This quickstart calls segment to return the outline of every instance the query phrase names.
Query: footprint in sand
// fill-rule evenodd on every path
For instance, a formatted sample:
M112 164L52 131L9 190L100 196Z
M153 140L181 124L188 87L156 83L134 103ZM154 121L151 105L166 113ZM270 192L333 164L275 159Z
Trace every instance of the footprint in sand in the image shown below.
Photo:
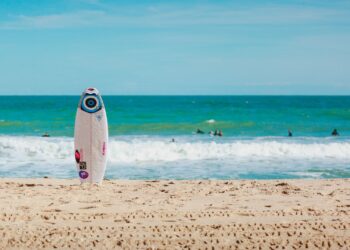
M95 206L89 206L85 207L81 207L80 209L93 209L98 207Z

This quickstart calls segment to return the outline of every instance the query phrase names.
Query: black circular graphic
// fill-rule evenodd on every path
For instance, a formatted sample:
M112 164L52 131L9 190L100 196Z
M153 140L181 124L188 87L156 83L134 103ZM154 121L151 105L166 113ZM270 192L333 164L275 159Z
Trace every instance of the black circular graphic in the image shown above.
M100 96L93 94L88 94L84 96L81 105L81 109L88 113L94 113L98 111L102 108L102 102Z
M95 108L95 107L97 103L96 99L92 98L87 98L85 101L86 106L89 108Z

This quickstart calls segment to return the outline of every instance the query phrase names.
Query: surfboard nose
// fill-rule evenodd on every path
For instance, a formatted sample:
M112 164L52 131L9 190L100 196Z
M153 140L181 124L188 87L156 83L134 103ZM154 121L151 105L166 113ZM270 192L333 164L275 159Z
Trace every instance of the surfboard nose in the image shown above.
M86 89L85 90L83 94L93 94L100 95L98 90L97 89L93 87L90 87Z
M102 109L104 106L101 95L97 89L92 87L88 87L90 88L85 89L80 99L79 104L79 108L88 113L95 113Z

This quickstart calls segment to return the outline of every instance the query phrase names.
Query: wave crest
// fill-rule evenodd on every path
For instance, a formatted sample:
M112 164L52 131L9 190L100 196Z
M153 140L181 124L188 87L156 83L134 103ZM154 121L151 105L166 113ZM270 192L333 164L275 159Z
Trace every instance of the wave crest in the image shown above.
M109 161L113 163L167 162L185 160L197 160L218 159L220 160L240 158L253 158L257 159L261 158L274 160L295 159L315 160L328 159L335 161L340 160L350 160L350 141L322 141L310 142L277 140L240 140L236 139L221 141L197 141L181 139L177 142L173 143L166 138L133 138L127 139L114 137L110 139L109 148ZM64 163L69 163L74 162L74 147L72 138L52 138L18 137L4 136L0 138L0 163L4 164L8 163L23 162Z

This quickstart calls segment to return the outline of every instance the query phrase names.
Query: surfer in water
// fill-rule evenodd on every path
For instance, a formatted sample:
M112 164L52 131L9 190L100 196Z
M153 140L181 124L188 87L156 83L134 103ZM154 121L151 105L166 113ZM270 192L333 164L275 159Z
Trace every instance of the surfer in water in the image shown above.
M292 131L290 130L288 130L288 137L292 137L293 135Z
M219 137L223 136L223 134L222 130L220 130L216 129L214 133L214 136L221 136Z
M203 132L202 130L198 128L196 132L198 134L204 134L204 130Z
M43 137L50 137L50 136L46 131L46 133L41 136Z
M337 130L338 129L334 129L331 135L334 136L339 136L339 134Z

